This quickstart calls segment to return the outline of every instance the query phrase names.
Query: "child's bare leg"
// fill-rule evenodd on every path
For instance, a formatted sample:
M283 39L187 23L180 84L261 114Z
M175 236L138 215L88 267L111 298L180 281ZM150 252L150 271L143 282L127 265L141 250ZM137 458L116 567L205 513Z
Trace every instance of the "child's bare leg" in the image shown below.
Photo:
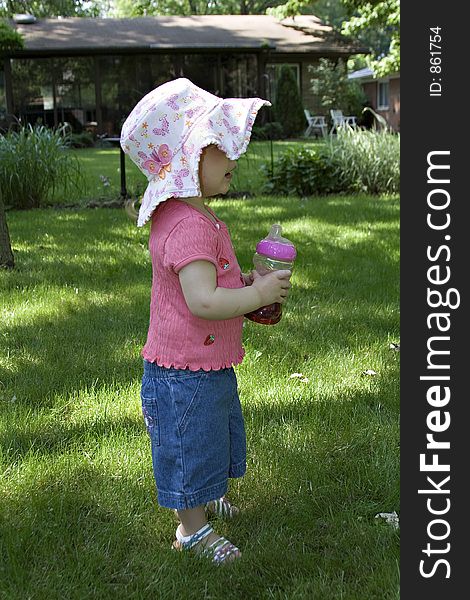
M178 510L178 516L182 524L181 531L182 535L186 536L188 535L192 535L198 531L201 527L207 523L207 520L205 512L204 505L201 505L192 509Z

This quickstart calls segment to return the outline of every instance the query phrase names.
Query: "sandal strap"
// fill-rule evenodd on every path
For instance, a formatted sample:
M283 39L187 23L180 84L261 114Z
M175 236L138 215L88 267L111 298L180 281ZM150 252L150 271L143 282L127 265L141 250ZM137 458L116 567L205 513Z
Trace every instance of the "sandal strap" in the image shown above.
M235 516L239 512L238 508L232 505L228 499L223 496L221 498L213 500L207 503L206 504L206 509L210 512L218 516L222 517L227 517L231 518Z
M210 534L213 530L212 526L207 523L196 532L192 535L184 536L181 534L179 526L176 530L176 535L177 539L180 543L184 549L190 549Z
M212 544L208 549L213 558L214 562L218 563L222 562L227 559L230 555L235 553L239 551L239 550L235 545L225 538L221 537Z

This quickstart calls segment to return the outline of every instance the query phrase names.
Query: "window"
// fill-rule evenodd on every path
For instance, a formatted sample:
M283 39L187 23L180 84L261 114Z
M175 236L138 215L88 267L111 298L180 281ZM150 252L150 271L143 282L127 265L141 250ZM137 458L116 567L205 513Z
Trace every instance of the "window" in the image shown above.
M93 59L87 57L61 58L12 59L13 98L14 114L25 123L40 123L51 127L66 122L70 124L74 132L80 132L88 120L94 120L95 97Z
M257 59L255 54L233 54L221 55L220 62L220 77L221 83L220 94L224 97L252 97L258 95L257 86L257 79L258 75L257 68Z
M377 109L384 110L389 108L389 81L378 81L378 86Z
M174 78L174 66L172 57L167 54L155 54L146 54L111 55L100 57L101 99L101 130L108 135L117 137L120 133L123 122L133 108L143 97L157 86Z

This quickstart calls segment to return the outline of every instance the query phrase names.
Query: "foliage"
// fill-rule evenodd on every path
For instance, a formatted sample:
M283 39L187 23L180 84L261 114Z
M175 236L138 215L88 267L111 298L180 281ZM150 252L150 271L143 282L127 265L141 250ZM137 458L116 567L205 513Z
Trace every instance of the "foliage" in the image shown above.
M70 136L70 147L75 148L89 148L94 146L94 139L92 134L88 132L84 131L79 133L72 133Z
M13 28L5 21L0 19L0 56L2 56L5 52L20 49L24 47L23 36Z
M346 63L341 59L336 62L326 58L320 58L318 64L309 66L308 71L314 76L311 80L313 94L318 97L321 107L325 114L329 114L330 109L338 109L342 110L344 114L353 115L360 115L367 99L361 86L355 81L348 80Z
M336 136L331 136L326 144L313 149L290 150L276 160L274 174L270 177L270 170L266 164L263 169L267 177L266 192L302 196L334 193L358 193L363 192L374 194L396 193L399 188L399 136L385 131L380 132L374 131L354 130L349 127L339 128Z
M319 0L312 2L312 0L289 0L284 4L280 5L266 12L281 18L303 14L315 14L325 22L344 35L352 37L361 44L370 48L372 54L364 59L377 76L382 76L400 69L400 0Z
M177 15L181 16L190 15L237 14L247 15L252 14L265 14L267 8L280 3L272 0L157 0L114 0L111 4L110 15L118 17L134 17L150 15Z
M345 3L356 10L357 14L344 24L342 31L345 35L357 36L362 32L366 30L384 30L389 32L390 36L390 45L387 53L381 53L374 50L371 56L367 59L376 76L381 77L400 69L400 0L367 1L359 0L344 0Z
M384 131L366 130L354 130L347 127L340 128L336 138L331 138L328 147L329 153L337 169L337 173L343 188L355 192L365 192L373 194L392 193L398 193L400 181L400 135Z
M39 207L52 198L56 189L60 188L65 191L71 186L76 184L79 173L78 163L74 156L66 151L69 145L69 137L64 133L63 129L51 130L43 126L34 126L29 125L21 128L19 132L11 132L4 136L0 136L0 190L4 199L5 205L23 209Z
M107 6L110 2L104 2L100 0L6 0L0 0L0 15L11 17L15 14L31 14L39 18L59 16L68 17L81 17L86 16L91 17L95 17L100 15L103 8L103 4Z
M324 147L290 149L276 160L274 166L274 174L270 177L270 165L264 164L261 168L267 179L263 189L265 193L273 193L298 196L321 195L340 192L340 187L334 176L334 168L329 160L328 153L324 152Z
M254 125L251 138L253 140L278 140L283 139L284 136L282 124L276 121L272 121L274 122L269 122L263 125Z
M310 2L305 6L301 7L301 14L312 14L321 19L324 23L333 27L336 31L340 31L343 23L345 21L349 18L349 11L342 1L343 0L315 0Z
M305 119L302 101L295 77L291 68L284 64L280 70L279 78L277 82L276 99L274 106L275 120L281 123L285 137L294 137L300 133L305 127Z

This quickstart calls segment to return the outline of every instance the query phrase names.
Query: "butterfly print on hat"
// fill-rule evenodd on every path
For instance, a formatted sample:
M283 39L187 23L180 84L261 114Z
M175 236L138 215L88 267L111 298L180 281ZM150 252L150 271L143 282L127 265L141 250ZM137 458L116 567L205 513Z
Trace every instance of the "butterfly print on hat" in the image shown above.
M183 187L183 182L182 177L188 177L189 175L189 170L186 168L178 170L175 174L174 179L175 185L179 188L177 189L182 189Z
M223 119L223 123L230 133L236 134L240 132L240 128L237 126L231 126L229 122L225 119Z
M210 119L208 119L208 124L207 122L206 127L209 131L211 129L215 129L215 127L213 121Z
M183 154L187 157L192 156L190 155L194 154L195 149L195 145L193 144L187 145L189 144L183 144L182 149Z
M222 105L222 111L223 111L225 116L228 117L230 117L230 112L233 108L232 105L225 103L223 104Z
M169 123L167 119L166 118L167 115L162 116L159 120L163 121L162 127L160 128L155 128L151 131L156 135L159 135L164 136L169 133Z
M200 111L201 113L202 107L200 106L195 107L195 108L187 110L186 113L187 117L191 118L198 114Z
M133 142L138 149L141 145L141 142L136 139L132 133L130 136L129 134L129 140Z
M179 106L177 103L178 98L179 100L179 96L178 94L174 94L167 100L166 104L174 110L179 110Z
M166 175L165 171L171 171L171 166L172 152L166 143L159 146L158 150L153 149L150 155L146 155L143 151L138 153L139 157L143 159L141 165L142 169L153 175L157 175L162 179L164 179Z

